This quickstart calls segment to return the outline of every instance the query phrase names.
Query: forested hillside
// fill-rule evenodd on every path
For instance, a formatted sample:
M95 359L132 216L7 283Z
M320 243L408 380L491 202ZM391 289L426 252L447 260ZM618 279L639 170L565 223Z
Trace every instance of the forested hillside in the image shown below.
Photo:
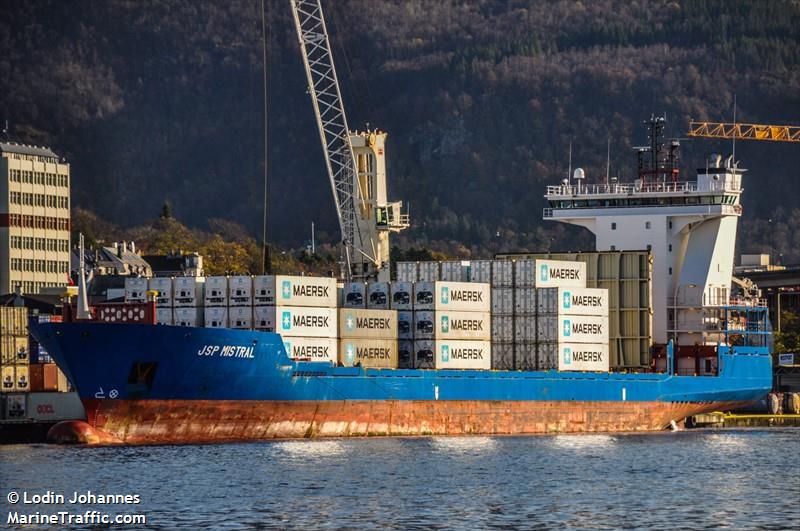
M410 202L413 225L401 242L463 256L485 256L496 250L574 249L591 245L591 238L578 230L541 221L542 189L566 176L570 138L573 143L573 166L583 166L590 182L605 179L606 143L611 138L611 173L627 180L636 172L633 146L647 142L642 120L654 113L668 116L667 136L684 138L690 118L731 121L735 94L739 122L800 124L800 3L793 1L711 1L635 2L606 0L546 2L511 0L323 0L351 127L378 127L389 132L388 156L391 196ZM223 219L243 225L252 237L260 237L264 155L260 0L155 0L149 1L3 0L0 17L0 118L9 120L11 140L50 145L73 165L73 203L120 227L131 227L156 217L165 201L172 203L174 216L189 226L213 232ZM337 224L287 0L268 0L269 240L291 248L304 244L314 220L321 240L335 241ZM800 262L800 153L797 145L740 141L736 153L747 173L740 250L782 253L784 261ZM690 177L710 152L729 153L730 143L684 139L682 169Z

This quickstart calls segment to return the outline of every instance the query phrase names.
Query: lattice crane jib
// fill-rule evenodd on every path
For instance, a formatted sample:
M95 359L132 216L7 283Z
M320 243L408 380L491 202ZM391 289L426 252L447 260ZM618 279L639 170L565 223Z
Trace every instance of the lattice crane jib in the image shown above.
M331 185L340 226L345 257L344 274L348 280L352 275L352 263L356 253L366 254L356 219L356 197L362 197L357 192L358 180L354 178L355 162L348 135L349 131L320 0L290 0L309 87L309 91L318 124L327 170Z
M800 142L800 126L735 123L705 122L691 121L688 133L688 137L698 137L728 139L756 140L780 142Z

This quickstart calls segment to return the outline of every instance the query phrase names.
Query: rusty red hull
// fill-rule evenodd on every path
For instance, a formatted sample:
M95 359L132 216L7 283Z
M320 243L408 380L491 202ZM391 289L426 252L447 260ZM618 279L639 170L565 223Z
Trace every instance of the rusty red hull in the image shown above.
M563 433L634 432L663 430L673 421L679 422L689 416L739 405L733 402L679 403L663 402L487 401L279 401L122 400L85 399L87 422L94 431L104 434L103 443L115 442L129 444L193 443L287 438L450 435L509 435Z

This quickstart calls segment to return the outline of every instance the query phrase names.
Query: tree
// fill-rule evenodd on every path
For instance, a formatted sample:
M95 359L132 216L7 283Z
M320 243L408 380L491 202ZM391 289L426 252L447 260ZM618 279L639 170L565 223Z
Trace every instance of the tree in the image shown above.
M781 331L775 333L775 353L799 352L800 348L800 315L796 313L788 311L781 312Z
M224 240L220 235L214 235L211 239L204 243L200 248L200 253L204 258L204 267L207 275L242 274L251 274L252 258L244 247L238 243Z
M163 205L161 210L160 219L165 220L173 219L172 218L172 210L171 205L169 201L165 201Z

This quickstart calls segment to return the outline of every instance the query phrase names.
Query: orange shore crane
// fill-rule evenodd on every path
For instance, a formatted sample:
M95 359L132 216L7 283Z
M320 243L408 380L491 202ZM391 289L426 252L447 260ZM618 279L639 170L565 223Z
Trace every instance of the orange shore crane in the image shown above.
M771 125L736 123L726 123L691 121L688 134L689 137L702 137L709 138L759 140L783 142L800 142L800 126L780 125L782 126Z

